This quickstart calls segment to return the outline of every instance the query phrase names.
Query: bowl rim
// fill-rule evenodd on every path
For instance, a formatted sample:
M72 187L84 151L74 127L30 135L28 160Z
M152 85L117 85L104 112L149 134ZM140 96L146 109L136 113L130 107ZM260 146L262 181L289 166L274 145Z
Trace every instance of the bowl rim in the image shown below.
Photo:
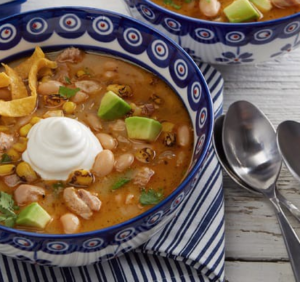
M85 232L70 234L52 234L31 232L5 226L0 223L0 232L3 231L33 238L40 239L54 240L61 239L77 239L100 236L102 234L107 234L116 229L122 229L122 226L134 225L134 223L148 216L152 213L161 208L166 203L180 194L185 186L188 184L201 168L209 153L212 137L214 118L213 102L210 91L204 76L197 65L184 49L172 39L168 37L162 32L154 28L147 24L126 15L114 11L96 8L80 6L73 7L69 6L37 9L12 15L8 17L0 19L0 25L6 21L25 16L37 14L42 11L55 11L64 10L67 12L92 12L99 13L103 12L111 15L120 17L135 24L135 27L141 26L146 29L151 31L151 35L157 34L162 37L182 53L185 55L185 59L194 67L195 74L200 78L203 83L203 92L205 93L207 104L207 124L208 130L205 141L202 148L202 152L188 174L175 190L160 202L139 215L117 224L100 229ZM51 44L52 48L62 44ZM196 188L198 182L196 183L194 188Z
M187 21L194 22L195 24L199 24L201 23L209 25L218 26L224 26L234 28L241 28L246 26L251 27L259 27L265 25L281 24L282 22L292 20L293 18L300 17L300 12L287 16L271 20L266 21L252 22L234 23L226 22L221 22L205 20L191 17L169 10L155 3L150 0L138 0L153 6L154 7L162 13L165 13L172 16L182 20ZM127 3L128 0L123 0ZM129 4L126 5L130 6Z

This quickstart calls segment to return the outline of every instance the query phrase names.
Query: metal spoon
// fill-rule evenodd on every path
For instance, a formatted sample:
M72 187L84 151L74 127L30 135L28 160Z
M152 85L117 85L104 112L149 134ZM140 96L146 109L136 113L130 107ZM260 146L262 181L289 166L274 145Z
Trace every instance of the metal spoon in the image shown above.
M283 236L296 281L300 282L300 242L296 234L284 214L279 203L275 190L275 184L281 169L281 157L276 144L276 133L270 122L262 112L249 102L243 101L239 101L230 106L225 117L222 138L225 154L230 165L234 172L246 183L255 190L262 193L273 204Z
M300 182L300 123L293 121L284 121L278 126L277 131L277 142L279 150L287 167L294 177Z
M229 164L224 151L223 147L222 138L222 134L223 126L225 115L221 115L215 120L214 124L213 143L217 157L219 161L223 168L226 172L231 178L233 180L240 186L253 193L257 194L262 195L262 193L255 190L246 183L238 176L236 174L232 169ZM280 203L284 205L299 222L300 222L300 210L293 204L289 201L280 193L279 192L276 186L276 194ZM299 144L300 146L300 141Z

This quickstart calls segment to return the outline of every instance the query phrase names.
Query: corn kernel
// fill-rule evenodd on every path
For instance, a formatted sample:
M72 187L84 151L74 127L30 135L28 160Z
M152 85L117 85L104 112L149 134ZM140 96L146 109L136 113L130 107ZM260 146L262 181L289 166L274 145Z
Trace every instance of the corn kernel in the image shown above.
M87 187L91 185L94 181L94 177L92 173L90 171L81 169L82 170L77 170L73 172L70 176L70 180L69 183L75 186L80 187Z
M16 161L19 160L20 156L19 152L17 152L14 148L10 148L6 153L11 159L12 161Z
M16 172L19 177L20 177L22 181L27 182L29 183L34 181L38 178L36 173L35 172L28 163L24 162L20 162L17 166L16 168Z
M49 76L43 76L39 81L42 83L47 82L52 78Z
M162 131L164 132L168 132L168 133L172 132L174 128L174 124L170 122L162 122Z
M4 176L12 174L15 172L15 165L11 164L7 164L3 165L0 165L0 176Z
M30 123L31 124L33 125L39 122L42 118L35 116L31 118Z
M9 131L9 128L7 126L1 125L0 126L0 132L5 132Z
M78 70L76 74L78 76L76 77L80 77L87 74L86 73L84 70L83 70Z
M21 153L25 151L27 147L27 142L19 142L15 143L12 147L13 148L17 151Z
M20 135L20 136L25 137L26 137L32 127L32 124L29 123L21 127L19 131Z
M64 103L63 106L63 111L67 114L73 114L76 108L76 104L74 102L68 101Z

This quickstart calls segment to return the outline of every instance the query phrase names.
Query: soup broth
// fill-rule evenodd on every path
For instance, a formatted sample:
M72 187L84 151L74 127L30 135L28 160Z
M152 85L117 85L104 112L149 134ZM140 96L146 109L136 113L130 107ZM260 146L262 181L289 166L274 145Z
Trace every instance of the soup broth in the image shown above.
M199 0L188 0L190 1L182 0L153 0L151 1L170 10L190 17L202 19L206 20L210 20L224 22L229 22L226 16L224 13L224 9L231 4L234 0L217 0L220 4L220 8L217 14L212 16L208 16L203 13L199 7ZM256 21L265 21L272 20L276 19L295 14L300 12L300 5L295 5L287 7L282 7L280 8L273 5L271 10L267 11L260 12L260 16Z
M137 66L116 58L95 54L86 53L70 47L56 56L57 69L42 68L38 75L37 92L37 107L33 113L22 117L1 116L0 123L2 143L0 168L9 165L15 167L8 173L2 173L0 180L0 190L11 196L17 209L13 209L16 216L33 202L38 203L51 217L44 228L13 222L13 227L30 231L55 234L84 232L103 228L123 222L144 212L170 194L182 181L189 167L193 148L192 127L189 116L182 102L168 85L155 75ZM66 117L79 122L89 128L104 149L96 156L92 169L79 167L71 173L67 180L55 179L43 179L39 173L24 160L24 153L29 151L28 143L34 138L30 134L34 127L52 117ZM161 127L159 134L154 140L129 138L125 120L131 117L142 117L160 123ZM130 110L121 117L107 119L99 117L99 107L106 92L112 92L129 105ZM10 100L11 86L0 88L0 93L2 100ZM73 203L74 199L90 212L83 217L82 208ZM54 162L53 166L58 166L64 161L55 161L50 155L48 162ZM27 170L18 168L21 163L28 165ZM102 170L98 171L96 165L97 157ZM38 187L36 193L27 186ZM28 80L23 79L28 91ZM62 155L70 148L64 147ZM61 94L62 90L66 90L67 95ZM75 223L70 223L75 217ZM1 224L7 224L4 219ZM4 146L5 139L9 140ZM98 156L105 151L101 158Z

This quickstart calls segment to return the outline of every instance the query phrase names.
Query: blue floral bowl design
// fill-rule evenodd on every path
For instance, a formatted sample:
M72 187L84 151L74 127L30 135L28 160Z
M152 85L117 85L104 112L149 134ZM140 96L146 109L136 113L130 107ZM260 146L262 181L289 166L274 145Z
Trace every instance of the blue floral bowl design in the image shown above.
M135 18L144 22L161 31L176 42L185 49L194 60L215 64L237 65L238 64L254 64L272 59L283 55L300 46L300 12L291 16L275 20L263 22L233 24L229 23L214 22L206 21L185 16L175 13L155 4L149 0L124 0L131 15Z
M152 235L173 218L177 209L198 182L202 165L208 152L212 134L213 116L212 102L208 88L203 76L195 63L182 48L159 32L133 19L107 11L85 8L67 8L66 7L40 10L12 16L0 21L0 62L6 62L32 53L36 45L40 46L46 51L53 51L72 46L95 52L99 52L119 57L130 61L156 74L167 82L181 98L189 113L193 124L195 144L192 163L187 177L172 194L157 205L143 214L126 222L107 228L91 232L69 235L36 234L0 226L0 253L28 262L51 266L78 266L106 260L116 257L137 247L148 240Z

